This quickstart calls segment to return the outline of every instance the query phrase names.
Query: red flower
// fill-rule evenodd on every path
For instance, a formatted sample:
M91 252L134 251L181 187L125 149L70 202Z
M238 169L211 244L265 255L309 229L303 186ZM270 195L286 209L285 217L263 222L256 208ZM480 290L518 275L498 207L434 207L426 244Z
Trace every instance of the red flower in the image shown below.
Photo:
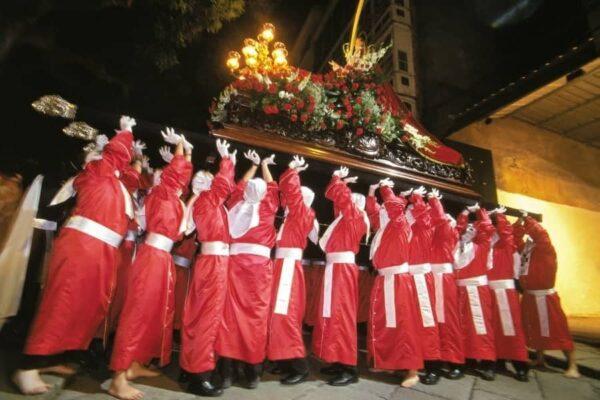
M292 109L292 105L289 103L285 103L283 106L284 110L289 111Z
M352 84L352 89L356 91L357 90L359 89L359 84L355 82L353 83Z
M279 112L279 110L277 106L275 105L273 105L272 108L272 113L274 114L278 114Z
M290 119L292 122L296 122L298 118L297 114L291 114Z
M382 133L382 128L378 127L376 129L376 133L377 135L381 135Z
M296 105L299 110L302 110L304 108L305 104L306 103L302 100L299 100Z
M338 120L336 124L336 129L339 130L343 128L344 124L342 120Z
M364 133L364 131L362 127L360 127L356 129L356 135L358 136L362 136Z
M302 113L300 117L301 122L306 122L308 120L309 116L308 114L304 113Z
M405 134L401 137L401 141L404 142L408 142L409 140L409 135Z
M270 93L275 94L277 91L277 86L275 84L271 84L268 89Z
M356 103L360 105L361 103L362 105L362 97L357 97L355 101L356 101Z
M353 114L351 111L347 111L345 115L347 119L348 119L352 118Z

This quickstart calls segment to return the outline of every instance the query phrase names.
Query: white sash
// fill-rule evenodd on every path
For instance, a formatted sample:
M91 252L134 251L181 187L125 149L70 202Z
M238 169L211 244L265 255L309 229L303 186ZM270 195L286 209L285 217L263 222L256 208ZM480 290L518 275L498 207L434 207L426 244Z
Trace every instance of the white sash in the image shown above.
M433 273L434 278L435 296L435 306L437 322L440 323L445 323L445 311L444 294L443 275L446 273L453 273L453 268L451 263L439 263L437 264L431 264L431 268Z
M480 298L479 295L478 286L483 286L488 284L486 275L476 276L476 277L457 280L457 285L465 287L467 291L472 317L472 319L477 335L486 335L487 331Z
M422 263L424 264L409 265L409 271L413 277L417 294L420 312L424 327L435 327L435 321L432 307L427 285L426 281L425 274L431 272L431 268L429 263Z
M263 245L251 243L234 243L230 245L230 250L229 254L232 255L247 254L261 256L265 258L270 258L271 253L271 249L268 247Z
M275 258L283 260L282 266L275 303L274 313L283 315L287 315L294 275L295 265L296 260L302 260L302 249L298 248L277 248L276 251Z
M495 295L501 322L504 337L505 336L515 336L515 330L511 311L507 293L507 289L515 289L515 285L514 280L510 279L504 280L493 280L489 281L489 287L493 290Z
M173 257L174 264L180 267L186 268L190 268L192 263L192 260L188 258L182 256L176 255L171 256Z
M382 268L377 270L378 274L384 277L384 304L386 320L386 327L395 329L396 325L395 289L395 275L409 272L409 268L407 262L400 265Z
M528 290L525 292L534 296L535 296L536 303L540 328L540 332L542 337L549 337L550 335L549 317L548 312L546 296L551 295L556 293L555 289L551 288L552 289L532 290Z
M228 244L224 242L220 241L213 241L209 242L201 242L201 255L229 256L230 248Z
M327 318L331 318L331 307L333 287L333 270L334 264L355 264L355 254L350 251L344 252L335 252L326 254L326 264L324 274L323 283L324 287L322 317Z
M174 241L167 237L161 234L153 232L149 232L146 236L145 241L146 244L157 249L170 253L173 247Z
M93 237L113 247L118 248L123 238L124 237L107 227L97 222L85 217L77 215L74 215L69 218L63 227L74 229Z
M33 223L33 228L46 231L56 231L57 229L57 222L40 218L34 218Z
M133 202L131 198L131 196L128 191L124 184L119 180L119 184L121 191L123 195L125 210L126 215L131 219L135 218L134 217L134 213Z

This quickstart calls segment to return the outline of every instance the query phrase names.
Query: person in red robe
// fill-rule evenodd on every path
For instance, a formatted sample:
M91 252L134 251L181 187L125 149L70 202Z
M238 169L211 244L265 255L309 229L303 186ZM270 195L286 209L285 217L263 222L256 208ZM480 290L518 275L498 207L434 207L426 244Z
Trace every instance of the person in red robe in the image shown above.
M274 155L266 158L261 161L255 151L246 154L254 164L235 188L229 200L228 224L231 238L228 279L228 286L220 329L217 338L216 351L219 356L242 363L246 379L246 388L255 389L260 381L261 366L266 354L268 321L273 272L272 268L271 251L276 239L275 216L279 206L279 195L278 184L273 179L268 166L274 164ZM230 368L226 366L223 369L224 387L228 386L231 381ZM253 178L260 162L262 166L263 179Z
M228 227L227 211L224 205L234 186L234 171L237 151L229 152L229 144L225 141L217 140L217 149L221 157L218 173L214 177L207 171L199 171L194 177L192 184L193 196L188 205L192 220L188 225L188 232L195 230L201 248L194 264L192 278L183 310L181 334L182 344L179 362L182 369L192 377L188 390L197 395L214 396L222 395L222 389L215 386L211 380L216 364L215 344L222 317L227 287L230 237Z
M496 357L494 340L492 298L487 279L488 262L494 228L486 210L476 204L469 207L459 215L457 224L459 232L463 232L454 255L458 291L459 308L465 348L465 358L482 361L477 370L484 380L495 380L494 364ZM473 224L468 224L468 217L471 212L477 213L477 221Z
M144 201L146 233L144 241L140 246L131 268L131 278L119 322L109 368L115 372L108 392L113 396L123 400L139 399L143 396L142 392L130 385L130 381L140 377L157 375L158 371L145 367L153 358L159 358L159 366L169 364L171 355L174 302L175 271L171 252L174 242L180 238L186 227L185 205L180 199L181 191L189 184L192 170L191 157L192 145L182 136L175 134L174 130L167 128L167 134L163 133L166 141L177 146L171 162L163 169L159 184L153 188Z
M423 354L419 336L421 332L419 319L416 314L415 291L409 271L409 237L410 229L404 213L407 202L403 197L395 195L392 190L393 182L385 178L377 185L370 186L366 209L373 227L377 230L371 243L370 257L378 274L372 288L367 336L367 348L369 364L372 369L389 371L404 370L408 371L402 382L402 387L412 387L419 382L417 371L423 367ZM383 200L383 208L378 203L374 194L378 186Z
M453 254L457 244L459 235L456 229L456 220L446 213L441 202L442 197L437 189L433 189L428 195L428 204L430 208L430 215L433 235L430 259L432 271L434 277L435 297L435 313L440 335L440 358L449 364L449 369L445 376L449 379L459 379L465 375L459 366L465 363L463 336L461 326L458 299L458 290L453 265L454 261Z
M319 314L312 335L312 351L320 360L333 364L320 370L323 374L335 375L327 383L336 386L344 386L358 381L357 362L357 328L356 324L358 296L358 269L355 263L355 256L359 251L361 240L369 230L369 221L364 211L365 199L364 195L353 194L347 184L357 182L357 177L348 178L348 168L343 167L335 171L325 193L326 198L333 201L336 219L331 223L319 242L321 248L326 254L326 263L319 301Z
M176 272L175 289L175 309L173 327L175 331L181 331L183 315L183 310L191 280L191 270L197 250L197 244L194 236L187 236L174 246L173 253L173 260Z
M113 294L118 258L119 247L127 230L128 220L134 216L130 196L118 178L118 172L129 164L133 155L132 151L134 119L125 116L120 119L120 130L103 149L102 157L89 162L74 181L73 186L77 193L76 204L70 217L64 225L55 241L48 267L48 276L39 307L24 348L24 356L13 376L13 381L23 394L37 394L47 392L49 387L40 377L40 370L71 374L75 371L60 365L62 353L74 350L86 350L102 323L107 324L110 300Z
M580 376L576 362L574 347L565 315L562 309L559 296L554 288L557 268L556 252L547 231L533 218L524 213L522 217L514 225L516 239L522 249L521 271L519 281L524 292L521 301L523 326L526 338L527 346L537 351L537 359L536 363L539 367L544 365L544 350L563 350L569 364L564 376L575 378ZM529 237L527 241L523 243L523 237L526 233Z
M308 166L303 158L295 156L289 164L289 168L279 178L279 188L281 195L281 203L285 210L285 217L277 235L273 277L273 287L268 331L267 358L272 361L277 361L280 369L285 375L281 380L281 384L292 385L305 381L309 373L302 333L302 325L305 309L305 283L302 262L302 254L307 244L307 238L311 239L314 243L318 242L319 227L314 210L310 207L314 199L314 193L311 189L301 186L299 172L305 170Z
M411 227L411 231L409 259L409 269L412 276L418 317L421 321L420 336L425 364L425 374L421 379L421 383L430 385L435 384L440 380L440 368L439 361L441 357L439 329L436 320L434 307L435 301L435 294L434 279L430 264L433 235L434 231L431 222L429 207L424 201L425 188L421 186L417 189L404 192L409 197L410 205L407 209L407 213Z
M520 264L520 257L515 246L512 226L504 214L506 208L500 207L489 213L495 215L497 240L493 246L493 268L489 270L487 274L493 302L493 323L495 335L495 349L499 367L503 370L505 360L511 361L516 372L515 378L520 381L528 382L528 364L529 358L523 329L521 321L521 309L519 301L519 294L516 289L515 284Z

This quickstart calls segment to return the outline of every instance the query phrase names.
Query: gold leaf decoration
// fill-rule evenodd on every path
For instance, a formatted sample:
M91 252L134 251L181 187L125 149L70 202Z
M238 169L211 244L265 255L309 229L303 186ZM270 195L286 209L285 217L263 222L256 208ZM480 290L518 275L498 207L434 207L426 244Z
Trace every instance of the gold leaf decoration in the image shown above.
M55 117L60 117L70 119L74 119L77 111L77 106L69 102L58 95L44 95L31 104L34 110L43 114Z
M94 140L97 135L99 131L95 128L82 121L72 121L67 127L63 128L63 132L68 136L90 141Z

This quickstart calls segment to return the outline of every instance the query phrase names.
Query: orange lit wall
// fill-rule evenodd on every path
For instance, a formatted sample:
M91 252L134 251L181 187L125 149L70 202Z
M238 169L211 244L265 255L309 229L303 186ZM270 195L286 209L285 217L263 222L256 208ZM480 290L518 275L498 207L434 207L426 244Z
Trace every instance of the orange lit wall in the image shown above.
M543 214L543 224L548 231L557 250L559 266L556 287L560 294L565 312L570 316L600 316L600 149L571 140L552 132L509 118L504 118L489 124L475 123L453 134L450 139L492 150L499 203L512 207L522 208Z

